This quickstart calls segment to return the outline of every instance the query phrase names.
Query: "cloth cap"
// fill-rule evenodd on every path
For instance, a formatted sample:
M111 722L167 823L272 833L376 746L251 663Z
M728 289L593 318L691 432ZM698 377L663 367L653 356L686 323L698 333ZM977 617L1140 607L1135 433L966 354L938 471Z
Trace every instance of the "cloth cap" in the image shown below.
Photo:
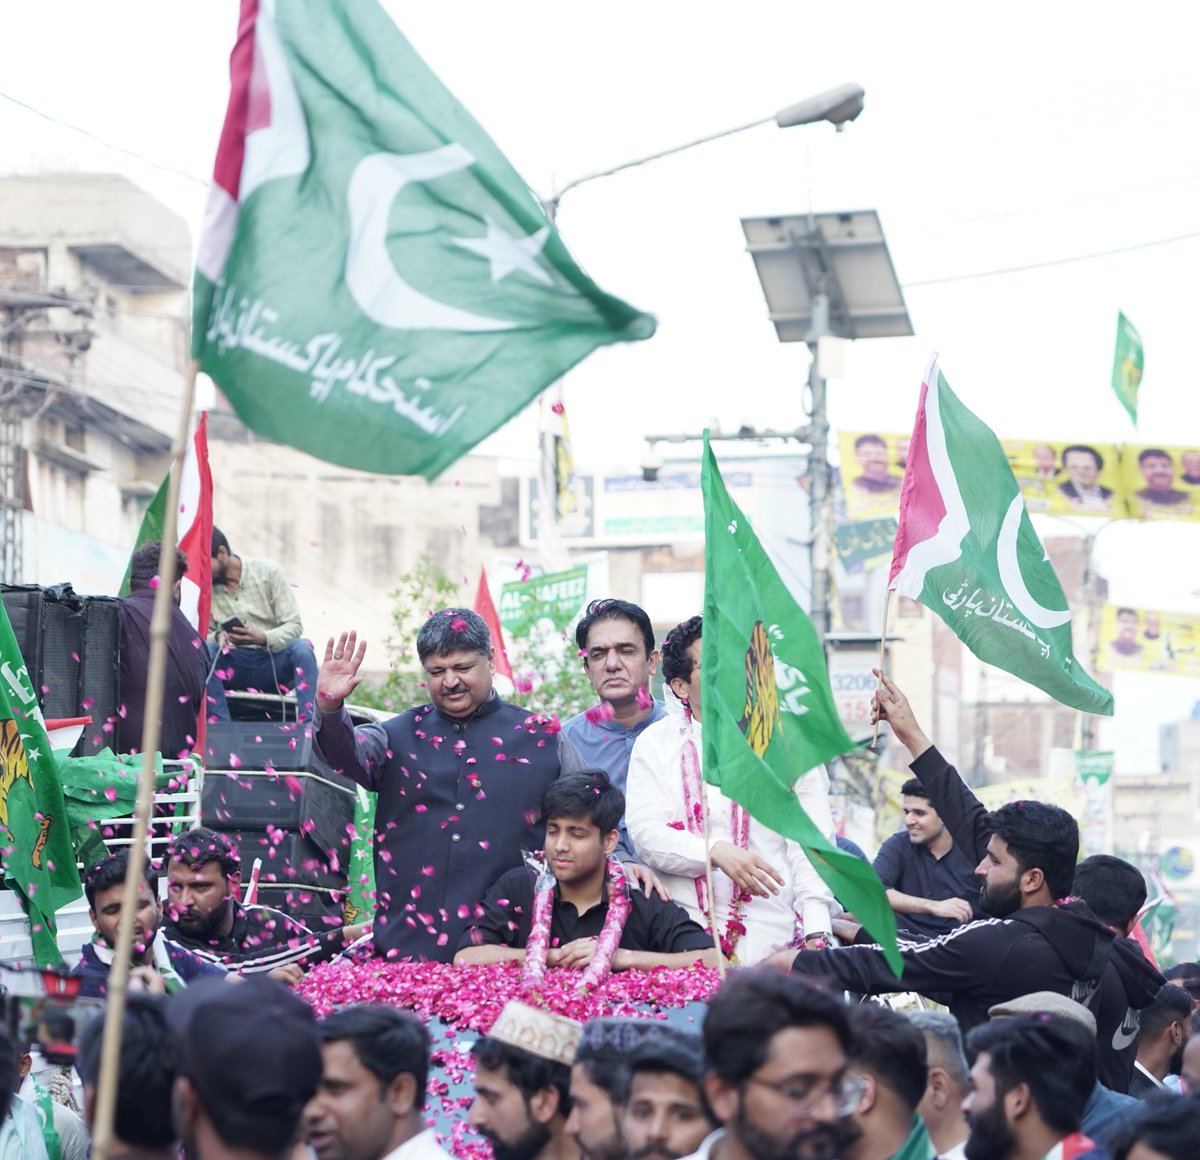
M652 1031L661 1029L662 1025L654 1019L605 1017L592 1019L585 1023L574 1062L581 1062L627 1057Z
M311 1008L282 984L264 977L248 977L244 982L231 984L224 979L211 977L197 980L166 1003L167 1018L177 1038L178 1072L190 1080L204 1104L235 1106L246 1111L269 1113L309 1100L317 1089L323 1067L319 1033Z
M490 1038L548 1060L569 1066L573 1064L583 1032L583 1023L513 1000L507 1003L488 1034Z
M1084 1026L1092 1036L1096 1037L1097 1029L1095 1017L1088 1008L1064 995L1050 991L1038 991L998 1003L989 1008L988 1015L992 1018L1012 1017L1020 1014L1031 1013L1047 1014L1070 1019Z

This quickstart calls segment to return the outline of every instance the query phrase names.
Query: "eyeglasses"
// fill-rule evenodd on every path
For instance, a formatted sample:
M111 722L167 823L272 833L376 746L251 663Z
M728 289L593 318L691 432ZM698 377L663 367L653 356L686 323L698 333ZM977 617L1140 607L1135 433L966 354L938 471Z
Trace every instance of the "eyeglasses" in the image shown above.
M749 1075L746 1081L767 1088L789 1101L797 1114L809 1114L827 1097L833 1101L835 1114L839 1116L847 1116L856 1110L867 1085L861 1077L848 1071L839 1079L823 1083L798 1080L776 1082Z

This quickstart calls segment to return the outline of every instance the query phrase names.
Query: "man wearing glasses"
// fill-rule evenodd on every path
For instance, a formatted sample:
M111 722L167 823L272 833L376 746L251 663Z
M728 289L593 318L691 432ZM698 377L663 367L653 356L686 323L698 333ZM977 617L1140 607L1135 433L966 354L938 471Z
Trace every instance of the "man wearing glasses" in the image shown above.
M847 1068L851 1037L847 1009L835 996L804 980L769 969L752 969L733 973L712 1000L703 1027L706 1069L703 1094L722 1127L706 1138L692 1160L834 1160L857 1134L849 1117L857 1109L867 1084Z

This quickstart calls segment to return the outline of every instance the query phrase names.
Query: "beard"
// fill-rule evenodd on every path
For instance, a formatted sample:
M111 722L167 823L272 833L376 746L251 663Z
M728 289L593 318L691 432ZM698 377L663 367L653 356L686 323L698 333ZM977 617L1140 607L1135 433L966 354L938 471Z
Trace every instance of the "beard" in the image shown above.
M850 1119L842 1119L830 1124L815 1124L782 1139L763 1131L745 1115L744 1103L739 1099L738 1111L730 1127L748 1153L756 1160L836 1160L843 1148L857 1138L859 1132Z
M586 1147L580 1139L575 1141L583 1160L625 1160L627 1152L624 1142L619 1133L614 1131L612 1135L598 1146ZM673 1156L670 1160L677 1160Z
M1019 885L1015 879L1007 884L987 887L982 891L979 900L979 908L992 917L1003 918L1019 910L1021 898Z
M494 1160L533 1160L553 1137L550 1128L543 1124L531 1123L518 1139L510 1143L503 1141L491 1132L481 1132L491 1145Z
M227 898L222 904L205 914L197 911L190 914L182 911L174 916L175 927L189 938L205 942L219 940L221 928L226 918L230 902Z
M970 1135L964 1147L964 1154L967 1160L1007 1160L1015 1151L1016 1139L1006 1120L1002 1104L996 1103L984 1112L977 1114L967 1114L966 1119L970 1129Z

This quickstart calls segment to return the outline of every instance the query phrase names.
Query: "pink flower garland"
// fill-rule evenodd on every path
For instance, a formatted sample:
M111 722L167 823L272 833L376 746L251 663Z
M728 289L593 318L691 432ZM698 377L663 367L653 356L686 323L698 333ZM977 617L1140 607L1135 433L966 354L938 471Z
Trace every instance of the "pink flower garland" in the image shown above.
M689 833L699 836L705 835L702 779L700 765L692 732L690 709L685 709L687 724L681 758L681 770L685 812L684 825ZM747 930L742 915L743 906L752 898L750 892L735 884L724 931L719 934L719 945L725 958L736 964L736 947ZM750 817L744 808L734 801L731 805L731 832L734 846L742 850L748 849ZM706 879L702 876L694 880L698 905L702 913L709 915L712 922L716 921L714 899L713 910L709 910Z
M607 978L631 907L626 876L619 859L610 854L607 859L608 905L605 921L597 940L597 948L579 983L579 989L584 992L593 989ZM542 869L536 881L531 918L531 932L526 944L520 987L521 997L527 999L542 992L546 974L553 912L555 880L548 869Z

